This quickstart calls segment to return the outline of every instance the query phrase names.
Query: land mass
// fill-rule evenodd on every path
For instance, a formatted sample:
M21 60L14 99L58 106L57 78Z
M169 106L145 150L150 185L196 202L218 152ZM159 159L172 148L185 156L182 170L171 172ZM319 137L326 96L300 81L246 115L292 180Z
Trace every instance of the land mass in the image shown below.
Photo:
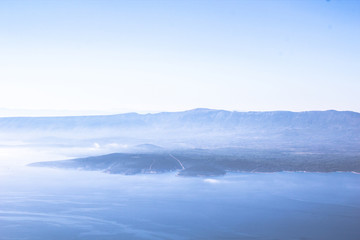
M287 150L296 148L307 151L322 150L360 151L360 113L345 111L316 111L296 112L284 111L262 112L242 112L206 109L196 109L182 112L165 112L153 114L143 114L131 113L114 115L94 116L42 117L20 117L0 118L0 130L2 134L2 139L16 140L21 139L26 145L73 147L87 147L96 143L100 146L131 146L143 144L154 144L168 149L191 148L216 148L237 147L253 149L278 149ZM114 147L107 152L123 152L122 149Z
M132 113L103 116L35 117L0 118L0 128L3 142L19 142L27 147L36 147L56 149L92 149L95 156L64 161L34 163L32 166L71 168L89 170L97 170L112 173L130 174L145 173L158 173L172 171L177 171L179 175L221 175L231 171L261 172L298 171L328 172L337 171L360 171L360 113L336 110L296 112L284 111L262 112L242 112L206 109L196 109L182 112L166 112L151 114L142 114Z
M356 172L360 173L360 155L356 155L339 153L312 153L288 152L273 150L264 150L262 151L249 149L229 148L224 149L195 149L181 150L169 152L165 151L148 153L118 153L68 160L32 163L30 166L76 169L95 171L101 171L113 174L123 174L127 175L138 174L150 174L170 172L176 172L180 176L218 176L226 174L228 172L270 172L293 171L320 172L334 172L338 171L347 172Z

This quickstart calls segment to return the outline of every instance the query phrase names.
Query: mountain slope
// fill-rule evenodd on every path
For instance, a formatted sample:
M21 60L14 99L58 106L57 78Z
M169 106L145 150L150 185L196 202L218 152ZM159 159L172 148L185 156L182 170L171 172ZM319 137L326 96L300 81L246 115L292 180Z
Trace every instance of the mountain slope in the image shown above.
M0 131L5 135L13 135L17 134L26 139L56 138L61 142L61 138L68 139L78 139L83 141L94 139L99 142L109 139L126 144L153 144L168 147L216 147L241 146L255 148L318 148L324 147L331 149L354 151L360 148L360 114L355 112L325 111L292 112L286 111L262 112L234 112L221 110L201 109L195 109L190 111L178 112L166 112L154 114L141 114L133 113L104 116L45 117L26 117L0 118Z

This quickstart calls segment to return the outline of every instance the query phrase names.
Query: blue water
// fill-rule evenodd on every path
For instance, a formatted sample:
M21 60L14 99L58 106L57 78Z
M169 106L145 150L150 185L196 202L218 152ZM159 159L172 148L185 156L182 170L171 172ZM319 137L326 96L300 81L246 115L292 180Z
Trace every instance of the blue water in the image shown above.
M352 240L360 240L360 175L351 173L236 173L217 178L189 178L177 177L174 173L155 175L140 175L132 176L112 175L96 172L25 167L14 173L0 176L0 239L48 239L52 240L59 239L185 239L292 239L337 240L341 239Z

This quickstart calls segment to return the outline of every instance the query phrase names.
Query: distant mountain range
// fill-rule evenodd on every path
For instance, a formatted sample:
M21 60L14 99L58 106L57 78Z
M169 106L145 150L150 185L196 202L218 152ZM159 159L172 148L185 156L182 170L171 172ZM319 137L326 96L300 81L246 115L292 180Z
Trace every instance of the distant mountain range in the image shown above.
M92 116L48 117L18 117L0 118L0 131L6 136L19 136L30 141L34 139L40 143L68 143L75 144L74 140L85 143L95 141L101 143L108 143L113 142L132 145L147 144L153 144L168 148L183 148L196 147L205 148L228 147L239 147L269 149L289 149L293 148L311 150L323 149L341 151L360 151L360 113L345 111L318 111L296 112L284 111L262 112L240 112L206 109L195 109L182 112L165 112L153 114L143 114L131 113L114 115Z
M169 128L177 127L188 128L194 127L227 129L231 128L235 129L244 128L252 128L256 129L265 128L285 128L359 128L360 118L360 113L348 111L334 111L336 110L320 111L292 112L288 111L254 112L241 112L220 110L204 109L195 109L193 110L178 112L166 112L151 114L147 114L129 113L113 115L83 116L49 117L8 117L0 118L0 128L30 128L53 129L95 128L110 127L120 128L137 127L155 127L159 126Z

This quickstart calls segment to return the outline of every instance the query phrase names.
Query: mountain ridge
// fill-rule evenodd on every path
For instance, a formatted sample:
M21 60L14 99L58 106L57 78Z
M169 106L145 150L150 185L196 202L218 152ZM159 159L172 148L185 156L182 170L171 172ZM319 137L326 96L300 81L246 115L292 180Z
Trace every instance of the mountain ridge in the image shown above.
M48 117L26 117L0 118L0 129L4 135L15 135L12 137L31 138L36 137L47 138L65 138L56 141L67 141L64 139L77 139L95 142L101 144L103 142L136 145L147 143L156 145L177 147L181 146L207 148L212 147L222 147L235 146L269 148L287 148L300 147L313 148L319 146L326 146L327 148L348 149L356 150L360 149L360 113L348 111L338 111L334 110L293 112L289 111L242 112L199 108L180 112L164 112L152 114L145 114L131 113L112 115L88 116Z
M34 122L39 121L46 124L49 120L60 121L67 121L68 124L71 119L73 124L85 122L83 120L96 120L100 121L119 120L123 120L127 119L128 121L140 119L147 123L152 118L159 120L164 117L173 117L172 121L176 115L178 120L191 120L189 117L207 116L206 120L213 118L220 120L224 120L236 117L240 118L251 117L259 119L259 116L264 116L268 118L275 117L287 117L289 121L290 117L296 117L308 115L318 115L330 117L335 115L345 117L360 118L360 113L351 111L339 111L335 110L317 111L304 111L300 112L286 111L251 111L245 112L221 110L199 108L190 110L177 112L165 112L141 114L137 113L125 113L109 115L68 116L32 117L0 117L0 127L2 127L4 123L12 121L16 123L22 121Z

